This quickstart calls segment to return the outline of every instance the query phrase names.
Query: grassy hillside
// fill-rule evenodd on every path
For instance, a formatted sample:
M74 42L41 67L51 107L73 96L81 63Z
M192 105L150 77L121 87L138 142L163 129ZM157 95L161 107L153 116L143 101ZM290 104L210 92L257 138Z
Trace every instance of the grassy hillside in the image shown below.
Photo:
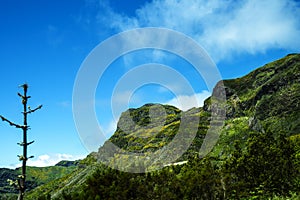
M203 108L196 108L183 112L173 106L153 104L148 104L136 109L130 109L121 115L116 132L109 140L121 149L114 151L108 151L104 147L99 147L99 152L84 159L77 169L69 175L39 187L28 194L27 199L100 199L266 199L271 198L284 199L289 196L295 199L299 198L300 184L300 104L300 54L291 54L281 59L265 65L243 77L236 79L223 81L226 93L226 119L218 142L208 156L203 159L199 159L199 151L210 124L212 107L211 98L206 99ZM175 138L180 126L182 116L186 116L188 120L199 120L199 123L192 123L183 129L187 133L195 127L198 131L187 152L175 161L189 161L181 165L170 165L171 163L157 163L158 167L162 165L169 165L159 170L140 174L135 174L117 171L95 161L99 159L109 165L125 170L139 166L145 171L151 171L147 159L133 164L128 157L124 156L124 152L143 153L146 157L154 152L159 152ZM166 118L159 114L150 118L151 109L157 109L161 114L166 113ZM168 160L167 153L157 159ZM217 84L215 90L223 85ZM105 145L109 145L109 141Z
M76 165L71 165L69 166L61 166L39 167L32 167L28 166L27 169L27 178L26 183L27 187L27 191L29 191L39 186L50 182L58 178L64 177L65 176L73 171L77 168ZM4 168L0 169L0 199L5 199L5 196L15 196L18 192L14 187L10 186L7 180L8 179L13 180L17 180L17 176L22 173L21 172L21 168L18 168L14 170L12 169L7 169ZM70 162L75 163L72 161L67 161ZM61 165L61 163L58 164Z

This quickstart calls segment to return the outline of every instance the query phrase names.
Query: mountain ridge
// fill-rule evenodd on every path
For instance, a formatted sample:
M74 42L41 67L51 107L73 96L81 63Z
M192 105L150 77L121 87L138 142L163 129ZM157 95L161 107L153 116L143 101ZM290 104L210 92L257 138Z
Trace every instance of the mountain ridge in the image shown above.
M226 101L223 105L226 109L224 125L220 133L218 141L208 156L199 161L199 151L208 130L211 126L211 114L215 100L210 97L205 100L202 108L193 108L184 112L173 106L157 104L146 104L140 108L130 109L122 113L116 131L106 144L112 143L120 149L113 151L100 147L98 153L93 153L79 162L77 169L66 176L39 187L29 193L27 199L38 199L39 197L57 199L112 198L108 195L118 195L128 199L140 198L145 199L149 198L158 199L164 197L169 198L208 199L234 199L252 194L261 199L263 194L271 196L275 194L286 195L290 192L297 191L298 186L293 185L286 174L280 170L280 166L291 174L300 170L300 163L296 161L300 156L300 54L290 54L285 57L267 64L239 78L220 81L213 90L216 92L224 90L226 94ZM173 166L170 162L160 164L160 160L169 161L168 156L170 152L163 152L157 159L156 166L149 165L146 158L150 155L163 149L167 145L171 143L179 129L182 115L186 115L188 119L199 119L198 123L192 123L183 130L188 133L196 127L197 131L189 147L175 162L184 164ZM145 162L132 162L123 154L127 152L142 153L145 157ZM149 173L137 175L120 172L109 168L105 165L126 171L139 168L140 172L150 171L156 168L160 170ZM140 197L137 189L125 190L125 184L131 185L144 191L143 187L148 187ZM182 182L181 188L174 189L176 182ZM270 170L265 169L262 163L266 163ZM276 171L280 175L276 176L269 173ZM212 183L202 177L209 176ZM151 109L157 110L157 114L151 113ZM212 191L202 190L209 186ZM299 176L295 175L295 181L300 180ZM103 161L107 165L99 164L99 160ZM258 171L248 163L262 170ZM248 173L252 175L246 176L242 173ZM260 151L264 157L258 156ZM194 189L194 185L202 186ZM291 144L296 145L291 150ZM170 193L166 189L175 191ZM183 191L179 195L176 191ZM184 147L177 146L179 150ZM274 166L275 161L279 166ZM203 182L197 182L198 178ZM193 190L200 192L195 194ZM211 172L211 176L206 175ZM169 181L167 185L164 181ZM282 185L281 190L278 185ZM281 155L281 158L275 155ZM141 180L144 184L140 184Z

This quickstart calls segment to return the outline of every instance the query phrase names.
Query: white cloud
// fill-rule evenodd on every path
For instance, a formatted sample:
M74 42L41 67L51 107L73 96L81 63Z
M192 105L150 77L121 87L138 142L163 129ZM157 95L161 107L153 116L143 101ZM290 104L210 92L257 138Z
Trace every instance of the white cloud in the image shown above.
M181 95L174 98L169 101L165 102L164 104L172 105L184 111L194 107L199 107L203 106L204 100L211 96L211 93L205 90L200 93L197 93L193 95Z
M231 57L235 54L247 53L251 54L262 53L269 49L278 48L296 51L300 49L300 41L298 37L300 34L300 5L296 1L288 0L267 0L263 1L259 0L245 0L241 1L229 0L228 1L214 0L209 1L203 0L192 0L188 1L180 0L155 0L136 10L136 17L129 17L123 14L116 13L109 6L102 3L102 9L98 16L99 22L119 31L127 30L132 28L149 26L170 28L184 33L190 36L199 42L208 52L216 62Z
M85 158L87 156L85 155L76 155L62 154L58 153L56 154L47 154L41 155L36 158L29 159L27 162L27 166L33 166L40 167L53 166L59 162L63 160L67 160L72 161ZM18 164L14 166L10 166L9 168L13 167L14 168L21 167L21 163Z

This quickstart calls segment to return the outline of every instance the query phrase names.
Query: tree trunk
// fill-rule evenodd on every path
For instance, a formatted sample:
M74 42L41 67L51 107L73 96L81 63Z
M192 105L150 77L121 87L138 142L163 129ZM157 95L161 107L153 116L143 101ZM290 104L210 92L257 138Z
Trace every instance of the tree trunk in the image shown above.
M11 121L0 115L0 119L5 122L9 123L9 125L23 130L23 139L22 143L17 144L23 147L23 155L19 156L19 160L22 161L22 174L18 176L17 185L14 186L17 186L19 191L18 200L23 200L25 194L26 188L26 163L28 159L33 158L33 156L27 157L27 149L28 145L32 144L34 141L28 143L27 140L27 132L28 128L27 121L27 115L36 111L42 108L42 105L41 105L34 109L31 109L29 106L27 111L27 102L30 97L31 96L27 96L28 84L24 84L20 87L23 87L24 91L24 95L18 93L18 96L21 97L23 106L23 116L24 118L23 125L16 124Z

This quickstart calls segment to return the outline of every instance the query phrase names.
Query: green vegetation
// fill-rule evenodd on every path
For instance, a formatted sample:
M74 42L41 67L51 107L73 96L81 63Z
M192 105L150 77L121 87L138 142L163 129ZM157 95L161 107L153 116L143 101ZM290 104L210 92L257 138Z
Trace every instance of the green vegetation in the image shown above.
M52 199L71 199L69 200L94 199L250 199L286 198L291 196L296 200L298 196L297 192L300 186L297 182L297 169L294 149L291 140L286 139L282 134L275 138L270 134L261 134L258 132L252 132L246 141L246 149L243 153L238 141L233 142L235 149L227 159L220 161L214 157L207 157L200 159L196 157L190 158L186 164L166 167L158 171L148 173L136 174L123 172L109 168L100 163L79 187L78 184L75 189L66 188L60 191L60 195L52 196ZM50 197L50 193L47 193L39 199L46 199Z
M74 171L77 167L75 166L66 167L62 166L38 167L33 167L27 166L27 177L26 179L27 191L30 191L35 188L39 186L50 182L58 178L61 178ZM12 187L7 183L7 179L15 180L21 171L21 168L17 168L16 170L8 169L3 168L5 169L0 169L0 199L7 199L3 197L6 196L11 196L11 194L17 194L18 192L16 188Z
M183 112L173 106L153 104L148 104L136 109L130 109L122 114L118 123L118 128L110 140L121 149L116 152L106 152L102 146L97 153L91 154L77 164L74 171L67 175L40 186L28 193L25 199L70 199L74 200L79 199L200 199L300 199L300 65L300 54L292 54L268 64L243 77L237 79L224 81L227 99L226 104L226 120L219 139L213 150L205 158L199 159L199 151L206 133L210 126L210 120L212 104L210 97L205 101L203 108L196 108ZM188 133L195 127L198 131L188 150L176 162L187 161L176 165L170 163L157 163L158 167L166 166L156 171L151 171L152 168L147 169L147 161L134 163L135 167L141 167L146 173L135 174L114 170L99 162L95 159L103 160L107 154L112 158L105 162L115 166L122 164L124 170L132 167L128 156L122 156L122 152L133 152L142 153L146 156L161 149L172 141L178 131L183 114L188 120L199 119L199 124L191 124L183 130ZM150 118L151 109L159 109L163 107L166 114L165 118L160 115ZM220 83L215 87L220 87Z

